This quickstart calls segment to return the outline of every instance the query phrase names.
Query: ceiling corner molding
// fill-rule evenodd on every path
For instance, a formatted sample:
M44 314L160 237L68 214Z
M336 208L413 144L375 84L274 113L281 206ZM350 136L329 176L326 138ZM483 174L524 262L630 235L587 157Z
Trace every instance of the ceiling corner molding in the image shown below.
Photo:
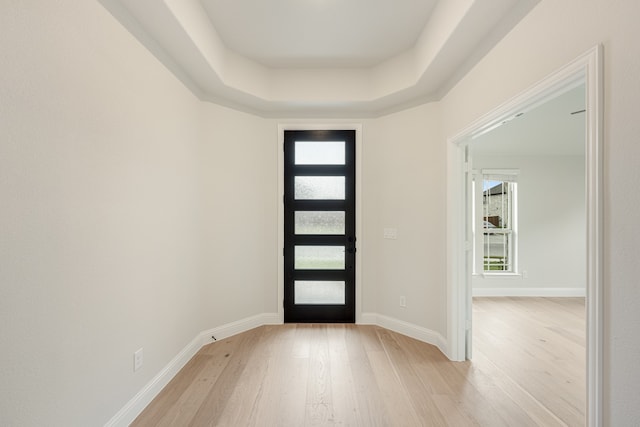
M398 53L372 66L362 67L345 67L334 61L314 68L306 67L272 68L227 48L200 0L98 0L110 13L200 99L265 117L311 118L374 117L391 113L427 102L439 100L497 43L537 4L540 0L438 0L413 47Z

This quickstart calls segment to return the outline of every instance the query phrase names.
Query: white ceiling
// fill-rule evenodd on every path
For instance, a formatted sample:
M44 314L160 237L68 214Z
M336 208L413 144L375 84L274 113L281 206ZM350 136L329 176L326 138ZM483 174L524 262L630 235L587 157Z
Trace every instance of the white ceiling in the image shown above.
M470 145L473 155L506 155L585 156L585 113L580 111L585 109L585 84L581 84L557 96L473 140Z
M267 0L202 0L203 6L224 44L230 49L265 66L276 68L325 67L370 67L409 49L416 43L435 5L437 0Z
M540 1L538 0L201 0L98 0L199 98L267 117L375 117L440 98Z

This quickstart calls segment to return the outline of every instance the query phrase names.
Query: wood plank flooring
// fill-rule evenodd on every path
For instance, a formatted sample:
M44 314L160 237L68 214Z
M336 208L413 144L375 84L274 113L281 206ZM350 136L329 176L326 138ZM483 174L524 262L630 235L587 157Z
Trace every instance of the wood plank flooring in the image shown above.
M474 301L474 362L450 362L437 348L376 326L319 324L291 324L261 327L203 347L134 422L133 426L480 426L584 426L584 299L549 299L545 298L507 299L482 298Z
M520 394L530 396L565 424L571 426L585 426L586 394L585 298L474 298L473 311L474 349L473 366L486 372L494 372L494 378L503 378L511 384L504 384L513 390L512 395Z

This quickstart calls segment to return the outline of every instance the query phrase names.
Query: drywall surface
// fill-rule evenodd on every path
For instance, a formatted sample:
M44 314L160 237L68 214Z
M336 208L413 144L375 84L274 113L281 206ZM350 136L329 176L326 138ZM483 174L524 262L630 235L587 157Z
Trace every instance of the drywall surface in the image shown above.
M637 285L637 244L640 240L640 231L635 220L640 200L640 195L631 190L640 179L640 147L637 143L637 136L640 132L640 122L637 118L637 105L640 95L640 46L637 42L640 35L637 19L640 14L640 3L631 0L611 1L604 0L562 1L544 0L518 24L442 101L445 136L453 136L476 119L534 84L599 43L604 47L605 132L604 145L604 235L605 277L604 281L605 369L605 425L634 425L640 417L640 407L635 396L639 394L640 372L637 368L637 356L640 352L640 338L637 333L640 328L640 289Z
M375 289L377 313L446 335L445 305L446 241L445 212L446 208L445 177L446 172L445 147L437 142L442 139L438 104L428 104L369 122L363 133L363 215L365 244L364 248L363 283L370 289ZM398 238L390 239L384 237L385 228L395 230ZM400 296L406 297L406 307L400 307Z
M585 158L577 156L492 156L473 156L474 169L514 169L519 172L517 185L518 239L518 275L501 277L477 275L473 277L473 286L477 289L508 289L513 291L512 295L517 295L524 289L548 290L550 296L557 296L561 290L572 290L574 295L584 292L586 285L586 249ZM478 234L476 250L482 253L482 235ZM480 265L478 273L483 273Z
M208 103L201 103L202 141L200 161L201 171L201 194L205 219L202 227L205 291L203 296L209 307L216 308L205 313L205 323L211 327L222 325L263 313L277 313L278 286L277 281L278 253L277 219L278 199L277 126L271 121Z
M0 384L0 424L7 426L92 426L103 425L204 328L200 250L201 209L199 173L199 102L96 2L38 2L4 1L0 7L0 151ZM133 373L133 352L144 347L144 365Z

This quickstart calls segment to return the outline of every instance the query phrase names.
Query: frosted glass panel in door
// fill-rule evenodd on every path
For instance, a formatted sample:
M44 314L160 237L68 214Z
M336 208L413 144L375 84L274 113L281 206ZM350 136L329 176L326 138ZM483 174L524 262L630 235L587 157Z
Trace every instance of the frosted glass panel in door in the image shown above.
M345 232L345 211L295 211L295 235L343 235Z
M345 200L345 176L295 176L294 181L294 196L296 200Z
M295 246L294 267L297 270L345 270L345 246Z
M295 141L295 165L345 165L345 141Z
M341 305L345 304L345 281L294 281L295 304L320 305Z

